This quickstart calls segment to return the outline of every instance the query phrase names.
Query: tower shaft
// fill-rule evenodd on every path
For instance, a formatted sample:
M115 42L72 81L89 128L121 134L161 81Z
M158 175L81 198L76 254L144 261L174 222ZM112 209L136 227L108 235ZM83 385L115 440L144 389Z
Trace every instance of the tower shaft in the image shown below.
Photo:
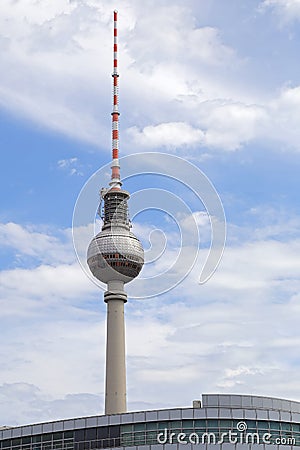
M108 283L108 289L104 295L104 299L107 304L107 330L106 353L106 371L105 394L105 414L112 414L123 413L127 411L126 388L125 336L124 304L127 300L127 296L124 290L124 283L116 281L112 281ZM123 196L119 199L119 193L121 194L121 186L119 158L119 121L118 98L118 44L117 11L114 11L114 31L113 54L113 100L112 123L112 170L110 186L112 191L116 192L115 198L111 198L109 194L105 200L105 209L106 217L103 222L113 231L114 226L119 224L128 227L128 219L127 202Z
M106 415L123 413L127 411L126 394L126 374L125 351L125 332L124 309L124 300L116 293L114 294L110 292L109 294L110 298L107 302L107 332L106 355L106 381L105 404L105 413Z
M131 231L127 202L130 196L128 192L121 189L120 167L119 163L118 94L117 25L117 11L114 11L114 17L113 74L113 100L112 123L112 159L110 189L101 189L101 197L104 202L103 226L101 231L91 240L87 253L87 263L94 277L107 284L107 291L103 294L107 307L106 371L105 390L105 415L125 413L127 409L126 402L126 375L125 352L125 335L124 304L127 300L127 295L124 290L124 284L133 280L140 272L144 263L144 252L140 241Z

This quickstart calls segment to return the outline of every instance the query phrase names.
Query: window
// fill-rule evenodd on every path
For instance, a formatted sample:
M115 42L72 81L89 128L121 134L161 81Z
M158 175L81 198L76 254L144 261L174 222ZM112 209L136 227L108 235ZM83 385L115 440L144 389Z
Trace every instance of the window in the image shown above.
M277 422L270 422L270 429L273 430L280 430L280 424Z
M146 427L145 424L146 423L138 423L134 425L134 431L144 431Z
M195 427L196 428L206 429L206 422L207 421L198 419L194 421Z
M63 438L63 433L61 432L57 432L59 433L54 433L53 436L53 441L62 440Z
M106 427L99 427L97 430L97 435L98 439L103 439L108 437L108 427L104 426Z
M85 440L89 441L94 440L96 440L97 434L97 429L95 428L89 428L85 430Z
M170 423L170 429L174 430L175 429L180 429L182 428L182 424L181 421L173 421L171 422Z
M122 434L124 431L124 433L131 432L133 428L133 425L129 424L131 425L123 425L121 426L121 430Z
M145 433L143 432L137 432L135 433L134 434L134 445L141 445L145 444Z
M149 422L147 423L146 424L146 429L149 430L157 430L157 423L155 422Z
M269 428L269 422L267 421L258 421L257 424L258 430L268 430Z
M291 429L291 424L289 423L281 423L281 430L288 431L292 430Z
M52 440L52 434L50 433L46 434L43 434L42 436L42 440L43 444L45 442L51 442Z
M72 440L74 436L73 431L65 431L64 434L64 439L71 439L72 437Z
M221 420L219 421L220 425L220 429L221 428L227 431L228 429L228 431L232 429L233 429L232 421L230 420L229 420L223 419L225 420Z
M207 422L207 426L209 429L212 428L218 428L218 420L214 419L208 419Z
M85 440L85 430L83 429L77 429L79 430L75 430L74 434L74 438L75 442L81 442Z
M158 422L158 429L161 430L167 428L169 428L169 422L167 421L163 421L165 422Z
M194 423L193 420L182 420L182 427L186 428L191 429L194 427Z
M111 426L109 429L109 436L112 438L116 438L120 437L120 426L116 425L118 426Z
M20 447L21 443L21 439L14 439L11 441L11 445L13 449L18 449Z

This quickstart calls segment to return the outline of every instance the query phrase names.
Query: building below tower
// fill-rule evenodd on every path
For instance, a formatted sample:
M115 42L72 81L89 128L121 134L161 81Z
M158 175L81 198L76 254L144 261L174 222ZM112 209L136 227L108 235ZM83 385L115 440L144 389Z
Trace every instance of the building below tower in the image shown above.
M244 395L204 394L201 401L193 401L193 408L177 408L134 412L111 415L101 415L42 423L15 427L3 427L0 431L0 450L74 450L120 449L135 450L176 450L198 448L196 449L215 450L243 449L252 450L278 450L300 448L300 402L291 401L267 397Z

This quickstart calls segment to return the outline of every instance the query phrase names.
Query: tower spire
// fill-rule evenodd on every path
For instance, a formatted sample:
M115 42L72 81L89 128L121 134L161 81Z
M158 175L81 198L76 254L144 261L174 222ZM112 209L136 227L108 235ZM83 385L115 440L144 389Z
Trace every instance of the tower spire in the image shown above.
M115 9L114 14L114 32L113 55L113 71L112 75L113 79L113 110L111 114L112 116L112 163L111 170L112 168L111 180L110 185L112 190L120 190L122 184L120 178L119 151L119 116L120 114L118 108L118 76L119 78L118 69L118 38L117 17L118 13Z

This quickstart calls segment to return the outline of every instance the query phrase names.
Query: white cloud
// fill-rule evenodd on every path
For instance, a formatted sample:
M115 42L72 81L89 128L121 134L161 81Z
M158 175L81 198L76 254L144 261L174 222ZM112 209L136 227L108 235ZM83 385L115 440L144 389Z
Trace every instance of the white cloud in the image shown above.
M102 396L90 394L68 394L61 398L52 398L34 385L22 382L23 383L5 383L0 386L0 397L1 401L0 420L1 424L11 426L53 420L53 417L64 419L76 416L80 417L99 413L99 406L103 401Z
M272 8L276 13L279 17L280 22L289 22L295 20L300 20L300 0L264 0L262 4L262 9L268 8Z
M294 336L299 336L296 320L292 319L293 314L288 303L275 306L270 301L272 294L264 290L263 295L256 289L245 295L243 290L236 294L232 291L228 294L227 301L222 300L222 293L216 294L215 288L186 290L187 284L173 291L168 301L153 300L152 304L134 305L136 315L141 312L148 317L147 324L142 320L141 325L145 328L138 334L136 322L127 321L129 362L129 377L132 393L130 399L139 398L138 394L143 392L143 400L150 403L175 406L189 404L191 400L198 397L200 392L222 392L249 393L254 392L260 394L287 397L285 379L290 373L291 383L288 390L291 398L297 398L297 383L298 365L293 363L293 355L297 350L298 343ZM162 328L156 340L154 332L157 315L161 320ZM140 353L135 355L135 349L144 345L148 348L144 357ZM278 336L288 333L288 337L281 346L276 341ZM169 373L175 373L176 377L169 378ZM274 323L279 324L275 332L273 327ZM147 382L147 390L142 388Z
M102 77L101 62L107 58L107 67L110 63L109 47L102 44L100 52L100 64L94 53L97 47L99 57L99 42L107 41L109 31L104 5L97 7L90 2L56 2L38 7L33 0L12 3L5 0L0 16L1 29L6 47L3 59L3 74L0 90L0 102L2 106L42 124L45 126L91 142L100 142L101 128L94 112L99 108L94 100L94 90L98 93L103 82ZM85 88L86 84L90 86L89 92ZM90 70L92 60L94 67ZM106 92L109 96L110 89Z
M50 263L65 262L69 263L74 261L74 254L71 242L71 234L70 230L64 231L55 236L45 230L43 232L39 231L33 226L22 226L12 222L7 223L0 223L0 237L3 247L7 247L13 249L17 258L24 256L30 256L35 258L40 261Z
M267 108L263 106L249 105L245 105L240 103L220 102L209 102L199 107L198 114L192 114L198 118L198 127L197 128L187 123L179 122L162 123L154 126L150 125L140 130L135 126L128 129L127 132L134 145L139 145L145 148L157 148L166 147L170 150L178 149L183 146L201 147L205 147L229 150L236 150L244 144L264 134L264 127L269 126L270 120Z
M70 176L76 175L81 176L83 176L83 172L80 169L80 165L79 161L77 157L73 157L73 158L59 160L57 163L57 166L59 169L67 171Z
M78 263L70 265L56 265L55 267L47 265L43 265L39 266L34 269L16 269L4 271L0 273L1 285L1 291L9 291L13 295L15 299L25 296L31 299L42 296L45 297L45 293L52 298L72 298L84 295L86 293L96 291L92 284L83 273Z
M147 381L147 393L143 392L143 399L148 404L159 402L162 406L184 404L199 396L198 391L249 393L287 397L285 380L289 373L292 381L288 389L290 398L297 398L297 380L299 366L292 356L296 351L300 337L295 308L299 306L295 295L300 287L298 277L300 266L299 252L300 242L282 232L283 243L272 239L273 229L269 240L266 228L262 233L255 229L257 238L252 242L248 241L250 235L253 241L252 231L249 227L244 241L227 247L219 269L209 282L202 286L198 286L199 266L195 266L190 276L168 294L154 299L127 305L128 348L132 398L142 393L142 387ZM205 218L199 212L195 217L206 226ZM170 381L169 373L177 373ZM140 348L147 350L144 357ZM189 222L185 221L184 226L188 228Z
M0 102L2 106L39 122L48 127L94 143L108 143L109 135L108 130L102 128L97 118L104 114L109 115L111 100L110 95L111 39L111 8L103 2L83 2L76 0L72 4L55 2L50 8L43 7L41 12L36 11L36 3L32 0L26 0L26 6L20 3L12 4L5 1L5 7L1 10L0 21L4 43L6 47L0 90ZM162 111L157 118L165 116L166 112L163 103L194 92L195 83L191 80L199 77L194 68L192 79L189 74L195 63L216 66L232 63L235 57L233 51L222 43L218 30L210 27L196 28L193 24L194 19L188 9L174 5L166 7L159 5L154 9L145 3L141 12L140 5L125 1L120 12L121 56L123 97L127 104L127 117L134 119L135 111L146 104L152 123L158 109ZM136 98L136 84L143 86L143 98ZM192 130L192 126L182 123L179 132L185 133ZM168 130L157 129L151 123L150 134L172 131ZM201 138L201 130L193 130L192 142ZM161 21L164 25L153 32L152 22L157 24ZM169 41L169 45L161 46L161 41ZM186 140L180 137L179 145ZM183 65L178 61L184 56Z
M267 133L269 140L277 141L288 144L289 147L298 151L300 150L299 142L300 136L299 128L296 126L299 122L300 112L300 86L294 87L287 87L282 90L277 98L272 101L269 106L269 125L267 128Z
M218 102L215 104L211 104L208 108L208 112L203 111L203 117L200 119L202 126L206 128L205 137L205 143L208 147L212 147L230 150L236 150L242 145L260 136L263 132L268 117L267 112L263 106L251 105L246 105L241 103L225 102Z
M1 10L3 15L8 20L6 21L7 31L10 27L10 21L17 22L20 28L24 28L28 25L40 25L52 19L61 14L69 14L74 9L73 4L66 0L52 0L47 6L43 8L42 5L44 6L42 0L34 2L31 0L22 0L22 2L14 2L14 4L9 0L3 0Z
M176 2L167 5L157 4L155 10L150 2L144 2L142 7L136 3L136 12L135 35L131 34L128 39L131 56L136 63L139 62L142 73L146 70L152 73L157 63L159 56L161 62L165 61L168 63L184 58L185 63L196 65L200 63L210 66L214 66L229 65L236 61L236 56L234 50L222 42L222 37L218 29L212 27L206 26L200 28L195 25L195 19L188 7L179 6ZM173 72L170 78L170 83L175 75Z
M153 148L166 147L169 149L175 149L183 146L200 144L203 142L204 134L200 129L196 129L186 123L181 122L164 123L154 126L147 126L141 131L135 126L128 129L127 132L129 136L133 141L135 145L139 144L146 148Z
M199 286L198 281L202 252L191 274L176 288L166 295L144 301L131 300L126 304L127 327L128 383L129 408L136 407L142 399L144 408L187 405L203 391L242 392L297 398L299 368L293 357L299 346L299 298L300 243L293 233L276 233L278 226L286 221L286 214L264 208L264 212L276 229L270 229L242 230L240 240L228 245L219 269L207 284ZM7 384L0 399L13 423L35 421L38 409L45 419L77 415L80 398L84 400L86 414L93 414L96 399L103 396L103 376L105 341L105 306L102 300L102 294L87 278L77 264L68 260L71 244L67 238L69 231L57 233L54 237L49 230L6 224L1 226L2 239L12 251L18 247L18 242L24 242L20 251L36 260L33 268L8 270L0 272L1 318L2 338L0 348L0 384ZM161 270L172 261L173 252L165 252L154 264L156 270ZM209 225L207 215L199 211L194 213L194 219L208 234ZM18 414L14 414L15 403L8 405L7 399L15 392L15 401L24 403ZM191 221L184 217L179 225L187 232L191 226ZM40 263L42 253L48 254L52 246L54 250L47 263ZM178 272L186 266L186 259L181 256ZM62 249L55 261L54 251L61 245ZM294 218L292 226L296 229L300 219ZM166 238L174 242L174 235L166 233ZM288 373L290 381L288 389L285 382ZM151 228L143 230L146 239ZM258 210L249 213L259 215L264 215ZM25 392L32 393L33 403ZM169 373L177 373L170 381ZM138 232L142 225L136 224Z
M297 239L299 235L300 221L299 216L288 213L284 207L268 207L267 205L259 206L251 208L249 212L250 221L254 216L254 219L259 222L253 230L253 236L255 240L277 240L282 241L294 239ZM240 240L240 234L241 228L236 229L230 233Z
M264 142L285 144L285 150L300 150L299 144L300 134L298 124L300 113L300 86L292 88L288 87L283 88L277 97L268 102L259 104L248 104L226 100L199 102L192 101L190 108L190 116L197 119L192 119L192 124L184 122L164 122L154 126L149 125L140 130L136 126L129 128L127 132L132 144L141 146L146 149L164 147L180 151L180 147L190 146L195 152L199 147L230 151L236 150L248 143L257 140L264 140Z
M282 93L266 92L266 87L259 87L259 80L245 86L243 79L243 74L250 62L237 56L234 50L224 43L220 31L212 27L198 27L190 9L175 4L166 6L159 4L154 8L148 2L141 4L129 0L121 4L119 21L120 35L121 98L120 107L124 115L123 129L127 129L127 133L123 133L123 147L128 153L137 142L142 148L165 146L183 152L186 146L215 148L225 150L235 150L252 141L258 139L287 143L290 147L298 149L299 135L297 124L299 114L298 87L282 89ZM1 38L0 43L3 47L3 64L0 88L0 104L18 114L73 137L108 147L110 135L108 126L98 119L103 116L108 118L111 107L110 84L112 28L111 6L101 1L52 2L46 7L38 8L33 0L12 3L5 0L0 13ZM298 2L269 1L264 4L291 11L296 10Z
M128 383L129 408L137 407L143 399L143 408L187 405L203 391L242 392L297 398L299 368L293 357L299 347L299 298L300 242L292 237L286 237L282 243L268 238L264 231L255 242L238 242L227 248L219 270L207 284L200 286L197 281L199 268L197 264L187 279L167 295L145 301L129 300L126 306L127 325ZM101 294L75 264L62 264L59 259L50 266L43 264L31 269L17 269L1 272L1 319L2 338L0 348L2 395L0 395L1 411L6 411L6 423L20 423L37 421L37 410L46 419L78 415L80 400L84 402L84 414L101 412L100 404L95 411L95 405L103 395L103 376L105 341L105 308ZM35 237L42 242L41 247L46 251L51 245L51 234L9 225L5 230L13 248L20 234L25 233L27 242L24 252L35 254L38 262L40 247L35 245ZM198 211L194 216L197 223L207 228L207 217ZM163 267L163 261L156 261L156 268ZM189 229L189 220L184 220L183 227ZM9 405L8 398L14 394L14 402ZM14 408L22 403L17 415ZM288 375L290 382L287 388L285 381ZM170 379L169 373L177 373Z
M0 271L0 297L9 301L6 309L2 311L2 315L17 316L39 315L41 311L40 306L42 301L46 310L50 307L58 307L61 300L80 298L85 295L90 296L97 290L84 273L76 260L74 249L72 244L71 229L61 230L55 236L44 227L22 226L15 223L0 224L0 235L2 243L14 260L13 268ZM19 267L25 263L25 268Z

